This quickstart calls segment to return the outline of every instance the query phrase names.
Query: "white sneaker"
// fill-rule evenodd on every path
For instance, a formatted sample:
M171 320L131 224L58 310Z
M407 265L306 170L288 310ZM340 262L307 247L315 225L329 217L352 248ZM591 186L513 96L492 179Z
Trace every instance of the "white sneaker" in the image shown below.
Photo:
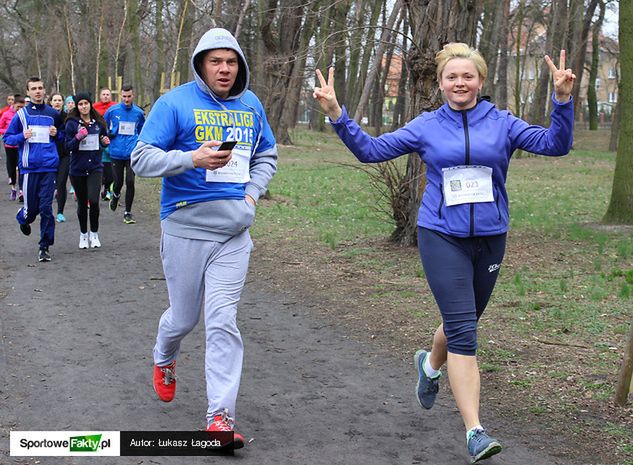
M89 246L89 238L88 233L80 233L79 248L82 249L87 249Z
M90 247L93 248L100 248L101 244L97 232L90 232L89 235Z

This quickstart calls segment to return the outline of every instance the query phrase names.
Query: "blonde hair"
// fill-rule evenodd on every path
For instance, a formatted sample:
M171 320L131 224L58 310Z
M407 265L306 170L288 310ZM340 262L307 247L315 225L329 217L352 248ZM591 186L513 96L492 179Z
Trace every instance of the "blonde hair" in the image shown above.
M454 58L462 58L471 60L475 66L482 80L484 80L487 76L488 70L487 65L481 54L475 49L464 43L453 42L444 45L443 49L436 54L435 58L437 69L437 78L440 82L442 73L447 63Z

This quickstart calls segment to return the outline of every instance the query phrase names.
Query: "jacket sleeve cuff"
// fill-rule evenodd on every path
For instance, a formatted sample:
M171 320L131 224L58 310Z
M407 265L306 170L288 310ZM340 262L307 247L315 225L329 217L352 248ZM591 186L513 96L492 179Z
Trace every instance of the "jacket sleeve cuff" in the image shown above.
M556 99L556 95L555 92L552 92L552 97L551 95L552 102L556 105L563 106L572 104L573 100L573 96L570 95L570 99L566 102L561 102Z
M260 188L256 185L252 183L250 183L245 186L245 195L249 195L251 197L257 202L262 193Z
M349 118L346 109L345 105L342 106L342 111L341 115L337 120L333 121L330 118L330 122L332 125L341 124L348 120Z

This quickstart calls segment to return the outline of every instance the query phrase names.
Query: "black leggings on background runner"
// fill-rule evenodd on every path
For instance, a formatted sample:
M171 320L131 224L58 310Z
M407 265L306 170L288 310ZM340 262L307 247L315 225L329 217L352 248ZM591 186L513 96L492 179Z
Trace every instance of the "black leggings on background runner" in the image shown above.
M77 197L77 215L79 220L81 233L88 233L87 223L88 217L88 202L90 205L89 211L90 219L90 232L98 232L99 226L99 199L102 176L102 171L93 171L87 176L71 176L71 181Z
M70 156L64 156L60 158L58 169L56 181L57 199L57 212L63 214L67 198L67 182L69 175Z
M114 180L114 190L113 194L119 196L122 189L125 170L125 184L126 188L125 205L125 212L131 212L132 204L134 199L135 187L135 175L132 169L131 170L130 160L124 160L112 159L112 169Z
M5 147L6 159L6 165L9 178L12 186L16 186L16 174L18 163L18 159L19 155L18 148Z
M418 246L427 280L442 315L443 327L448 343L448 352L461 355L475 355L477 348L477 323L485 309L494 288L505 252L506 234L463 238L449 235L425 228L418 227Z
M103 178L102 176L103 193L102 198L110 189L110 187L114 180L113 175L112 162L103 162Z

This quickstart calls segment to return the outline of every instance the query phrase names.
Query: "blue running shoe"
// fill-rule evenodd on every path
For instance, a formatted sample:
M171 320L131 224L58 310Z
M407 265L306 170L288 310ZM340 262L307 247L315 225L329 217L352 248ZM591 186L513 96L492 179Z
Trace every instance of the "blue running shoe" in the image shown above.
M56 221L59 223L65 222L66 220L64 215L62 214L64 213L58 213L56 216Z
M469 437L467 443L469 453L471 456L471 463L475 463L479 461L490 457L502 451L502 447L496 439L492 438L482 429L476 429L473 433L469 433Z
M418 350L414 356L414 360L418 373L418 380L416 388L416 398L421 406L426 409L431 409L434 404L439 388L439 381L441 374L434 378L427 376L423 368L426 358L430 354L424 350Z

